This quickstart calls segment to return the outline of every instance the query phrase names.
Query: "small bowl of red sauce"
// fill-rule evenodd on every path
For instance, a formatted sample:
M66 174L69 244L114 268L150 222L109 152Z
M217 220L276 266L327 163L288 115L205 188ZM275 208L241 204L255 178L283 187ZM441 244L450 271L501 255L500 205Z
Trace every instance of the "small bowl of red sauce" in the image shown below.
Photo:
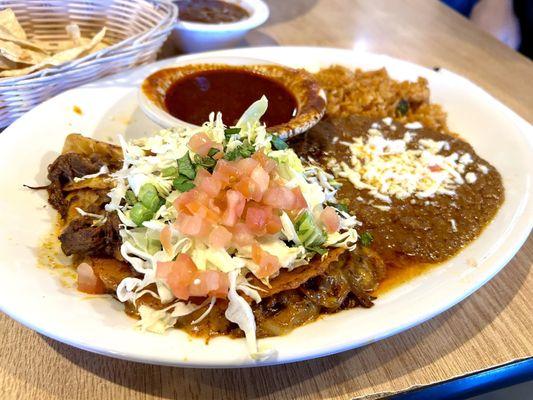
M235 125L245 110L264 95L268 101L268 108L261 120L266 126L268 131L275 133L284 138L292 137L309 129L321 119L325 112L326 101L324 93L313 76L305 70L291 68L275 64L250 64L238 65L227 63L198 63L183 65L154 72L143 81L140 92L140 105L145 114L156 123L165 128L180 126L199 126L209 119L210 112L221 112L223 121L228 126Z
M261 0L176 0L172 2L178 6L178 19L175 25L171 36L176 47L183 52L189 53L233 47L242 40L248 31L257 27L265 22L269 16L269 7Z

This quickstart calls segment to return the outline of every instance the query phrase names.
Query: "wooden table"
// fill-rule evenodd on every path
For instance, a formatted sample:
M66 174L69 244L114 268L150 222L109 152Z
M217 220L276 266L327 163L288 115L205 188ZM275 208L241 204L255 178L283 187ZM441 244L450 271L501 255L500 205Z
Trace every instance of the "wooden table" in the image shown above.
M360 396L378 397L385 393L396 393L413 387L449 379L533 355L533 310L531 303L533 292L533 241L530 237L520 252L493 280L460 304L430 321L403 333L363 348L316 360L283 366L240 370L207 370L160 367L121 361L85 352L51 340L25 328L5 316L0 316L0 399L137 399L172 398L247 399L252 398L277 399L353 398ZM483 87L529 121L533 121L533 64L474 27L469 22L436 1L417 0L270 0L271 18L262 28L249 34L248 45L315 45L348 48L355 47L388 54L428 66L440 66L462 74Z

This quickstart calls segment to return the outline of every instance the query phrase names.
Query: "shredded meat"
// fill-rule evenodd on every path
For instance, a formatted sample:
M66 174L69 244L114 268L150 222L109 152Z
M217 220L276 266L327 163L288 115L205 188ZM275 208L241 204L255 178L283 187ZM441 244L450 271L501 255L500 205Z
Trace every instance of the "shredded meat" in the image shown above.
M119 217L114 213L109 213L104 223L98 226L94 226L94 218L87 216L74 219L63 231L59 238L63 252L68 256L72 255L85 256L93 255L94 256L103 256L116 257L119 252L121 241L119 233Z
M49 196L49 202L61 215L65 219L68 209L68 203L63 192L63 187L73 181L75 177L81 177L85 175L97 173L104 163L101 157L97 155L89 157L74 153L67 153L59 156L48 168L48 178L50 183L47 189Z

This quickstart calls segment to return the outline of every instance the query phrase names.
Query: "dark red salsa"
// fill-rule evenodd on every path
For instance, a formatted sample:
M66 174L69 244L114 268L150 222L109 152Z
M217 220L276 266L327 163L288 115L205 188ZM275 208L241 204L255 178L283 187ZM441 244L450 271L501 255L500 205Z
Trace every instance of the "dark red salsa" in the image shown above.
M288 122L297 112L297 102L294 96L281 84L274 80L258 74L242 70L229 70L221 69L198 72L187 76L173 83L167 91L165 97L165 107L170 114L183 121L196 125L200 125L207 120L211 112L222 112L223 120L226 125L234 125L246 109L263 95L267 97L269 104L267 111L261 120L267 127L271 127Z
M221 23L230 23L239 21L248 18L250 15L248 11L236 4L218 0L180 0L175 2L179 9L179 19L185 21L216 24Z

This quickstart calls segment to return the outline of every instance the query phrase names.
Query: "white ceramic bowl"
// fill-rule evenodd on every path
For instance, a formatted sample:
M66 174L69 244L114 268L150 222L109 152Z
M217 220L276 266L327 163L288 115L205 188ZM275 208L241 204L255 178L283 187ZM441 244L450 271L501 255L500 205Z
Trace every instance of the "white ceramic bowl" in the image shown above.
M238 5L248 11L250 17L243 20L231 23L215 24L202 23L183 21L179 20L179 11L178 14L178 20L172 32L171 37L177 48L183 52L188 53L227 48L234 47L238 42L242 40L248 31L261 25L269 18L269 7L261 0L224 0Z
M181 120L173 116L159 107L147 97L141 88L139 88L138 97L141 110L155 123L164 128L168 128L177 126L196 127L196 126ZM168 68L191 64L221 64L234 65L275 64L273 62L257 58L245 57L233 57L201 57L190 59L186 61L173 63L172 65L166 66ZM155 71L149 71L153 73Z

